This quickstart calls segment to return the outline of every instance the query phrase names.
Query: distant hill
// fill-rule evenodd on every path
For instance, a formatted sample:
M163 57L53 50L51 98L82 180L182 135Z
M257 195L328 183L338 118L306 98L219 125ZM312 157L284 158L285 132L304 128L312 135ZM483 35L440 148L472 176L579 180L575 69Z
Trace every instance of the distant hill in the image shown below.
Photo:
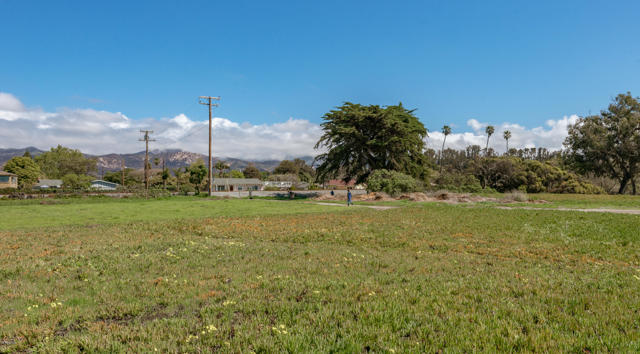
M113 171L120 170L123 159L127 168L142 169L144 165L145 151L135 153L125 154L91 155L85 154L88 157L93 157L97 159L97 163L98 171ZM149 152L149 161L155 169L154 160L157 158L161 160L165 158L165 166L168 168L175 168L187 166L199 159L207 162L207 156L202 154L179 150L155 150ZM244 169L249 163L253 163L258 169L265 171L272 171L279 164L281 160L267 160L253 161L231 158L221 158L231 165L231 169ZM0 149L0 166L2 166L10 159L15 156L22 156L26 150L30 152L33 157L45 152L34 147L28 147L17 149ZM310 156L299 157L310 164L314 158ZM214 156L214 163L220 159Z
M25 147L27 148L12 149L14 148L4 149L0 149L0 166L4 166L5 163L13 157L20 156L24 155L25 151L29 151L32 156L36 156L40 154L44 151L38 149L34 147Z

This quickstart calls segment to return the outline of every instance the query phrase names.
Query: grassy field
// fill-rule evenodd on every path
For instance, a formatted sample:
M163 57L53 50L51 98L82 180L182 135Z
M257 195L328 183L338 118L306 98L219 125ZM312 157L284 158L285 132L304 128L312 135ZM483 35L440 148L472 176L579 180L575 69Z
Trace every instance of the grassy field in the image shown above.
M501 210L485 204L475 206L428 203L405 203L392 210L322 206L296 201L176 199L160 200L108 200L68 201L64 204L42 205L37 202L0 202L0 351L86 351L181 352L198 351L265 352L300 351L375 352L499 351L638 352L640 346L640 217L632 215L526 210Z
M168 220L211 217L228 216L264 216L284 213L289 214L322 212L330 209L326 206L314 205L303 206L297 203L286 204L281 201L271 200L208 199L196 197L175 197L159 199L117 199L105 197L104 198L27 200L23 201L4 200L0 202L2 213L0 220L0 230L11 230L44 227L75 225L91 225L95 226L143 221L155 222Z

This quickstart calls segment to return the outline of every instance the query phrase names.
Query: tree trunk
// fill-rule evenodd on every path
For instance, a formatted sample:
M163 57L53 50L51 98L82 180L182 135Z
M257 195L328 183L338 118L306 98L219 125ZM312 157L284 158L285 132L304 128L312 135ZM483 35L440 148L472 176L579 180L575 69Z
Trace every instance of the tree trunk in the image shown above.
M635 179L633 178L631 178L632 192L633 195L636 195L636 186Z
M620 182L620 187L618 193L619 194L624 194L627 185L630 179L629 177L625 175Z
M440 172L442 172L442 158L445 145L447 135L445 135L444 138L442 148L440 152Z
M488 156L488 147L490 136L489 134L487 137L487 138L485 150L485 156L489 157Z

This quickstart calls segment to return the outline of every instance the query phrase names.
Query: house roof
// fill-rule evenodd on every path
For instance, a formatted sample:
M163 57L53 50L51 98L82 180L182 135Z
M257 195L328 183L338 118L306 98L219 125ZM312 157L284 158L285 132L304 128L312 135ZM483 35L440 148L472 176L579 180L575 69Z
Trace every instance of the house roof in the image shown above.
M62 180L56 179L41 179L34 185L37 186L62 186L63 183Z
M97 183L109 185L115 186L113 187L120 185L117 183L101 180L94 180L90 182L92 183L91 184Z
M0 171L0 176L16 176L18 175L8 172L4 171Z
M262 184L262 181L258 179L254 178L214 178L213 181L213 185L258 185Z

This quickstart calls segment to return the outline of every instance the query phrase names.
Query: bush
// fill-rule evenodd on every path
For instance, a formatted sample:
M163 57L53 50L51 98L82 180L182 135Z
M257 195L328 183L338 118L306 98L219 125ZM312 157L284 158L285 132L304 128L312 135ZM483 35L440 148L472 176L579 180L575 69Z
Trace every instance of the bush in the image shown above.
M418 185L416 181L413 177L398 172L381 169L373 171L367 180L367 189L371 192L384 192L393 196L403 193L414 192L418 190Z
M190 193L194 193L196 190L194 186L190 184L182 184L180 187L180 193L187 195Z
M434 181L434 189L438 190L442 189L451 191L455 192L474 193L482 191L482 187L480 183L476 177L472 175L468 174L458 173L441 173Z
M579 176L546 162L526 160L515 157L502 157L498 158L485 158L474 162L473 173L483 187L489 187L501 192L505 192L513 190L520 190L529 193L537 193L541 192L560 193L599 194L604 192L602 189L582 180Z
M91 184L92 177L85 175L79 175L71 173L62 177L63 185L63 189L73 191L81 190L85 190L89 188Z

